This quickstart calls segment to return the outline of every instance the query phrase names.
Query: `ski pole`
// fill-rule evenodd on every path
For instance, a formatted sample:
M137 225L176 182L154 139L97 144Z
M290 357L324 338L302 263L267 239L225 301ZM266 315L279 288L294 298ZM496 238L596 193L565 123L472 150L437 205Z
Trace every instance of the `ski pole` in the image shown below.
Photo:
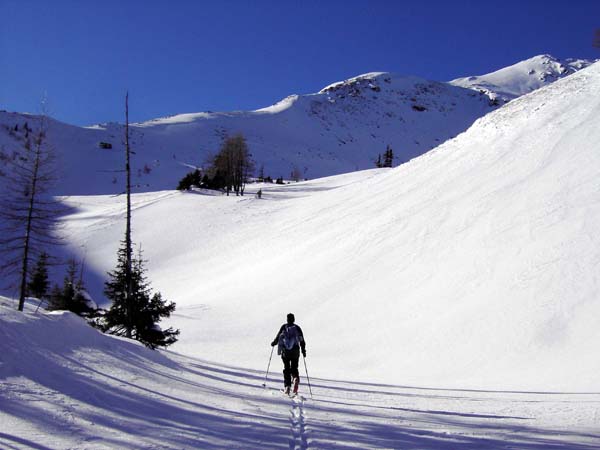
M313 397L312 390L311 388L310 381L307 368L306 361L304 355L302 355L303 357L303 361L304 363L307 380L307 385L308 383L309 391L312 399Z
M274 349L274 346L272 346L272 349L269 360L266 373L265 376L265 380L263 384L263 387L266 387L266 384L269 370L272 357Z

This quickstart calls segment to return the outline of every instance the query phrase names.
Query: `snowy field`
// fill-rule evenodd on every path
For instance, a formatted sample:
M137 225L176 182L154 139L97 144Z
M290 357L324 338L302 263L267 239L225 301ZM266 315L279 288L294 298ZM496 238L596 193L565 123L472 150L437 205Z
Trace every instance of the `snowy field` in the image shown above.
M143 245L153 286L178 305L170 324L183 330L175 351L216 362L257 369L264 365L264 352L288 312L294 312L306 335L315 377L441 387L502 390L599 391L600 359L594 357L600 337L596 318L600 316L600 196L599 109L600 65L595 65L514 101L476 122L468 131L419 158L392 170L371 170L284 186L263 186L263 199L253 198L252 189L243 197L165 191L135 195L133 219L134 241ZM86 260L88 286L96 298L101 297L105 273L115 265L116 248L123 235L123 197L85 196L65 200L75 209L65 220L64 231L76 253Z
M181 329L181 340L168 352L152 352L133 343L99 334L70 314L18 313L4 304L0 310L0 448L232 448L585 449L600 448L600 361L598 357L600 304L600 126L600 64L596 64L514 101L478 120L469 130L426 154L393 170L371 170L287 185L253 185L244 197L227 197L204 192L151 191L133 196L133 241L142 244L153 287L178 306L168 324ZM108 196L74 196L63 199L72 209L63 221L70 252L86 260L85 282L99 301L106 272L114 267L116 251L124 232L124 198ZM307 361L314 395L311 399L304 376L300 397L293 401L279 394L281 362L274 358L266 389L262 387L272 339L288 312L294 312L307 340ZM251 194L262 187L261 200Z
M151 448L196 449L458 449L592 449L600 447L600 393L562 393L450 390L382 384L353 383L311 378L312 398L306 384L301 385L301 395L292 400L280 393L279 361L274 361L267 385L263 388L264 372L217 364L168 352L153 352L133 342L100 334L69 313L34 313L35 305L28 305L24 315L13 310L14 304L2 298L0 305L2 356L0 367L0 447L4 449L147 449Z

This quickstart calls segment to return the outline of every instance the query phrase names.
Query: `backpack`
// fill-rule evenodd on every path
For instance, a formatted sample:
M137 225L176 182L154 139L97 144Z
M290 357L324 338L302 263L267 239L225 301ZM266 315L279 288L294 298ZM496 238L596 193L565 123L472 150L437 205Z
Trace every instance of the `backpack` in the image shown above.
M279 337L279 351L291 350L294 346L299 345L300 341L300 335L297 326L294 324L285 324L284 328Z

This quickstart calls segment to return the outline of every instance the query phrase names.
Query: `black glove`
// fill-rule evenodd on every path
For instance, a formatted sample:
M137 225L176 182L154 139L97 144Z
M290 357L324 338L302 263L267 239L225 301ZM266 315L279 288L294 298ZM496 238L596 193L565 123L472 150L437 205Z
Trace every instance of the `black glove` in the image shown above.
M271 344L271 345L273 348L276 344L277 346L277 340L274 340Z

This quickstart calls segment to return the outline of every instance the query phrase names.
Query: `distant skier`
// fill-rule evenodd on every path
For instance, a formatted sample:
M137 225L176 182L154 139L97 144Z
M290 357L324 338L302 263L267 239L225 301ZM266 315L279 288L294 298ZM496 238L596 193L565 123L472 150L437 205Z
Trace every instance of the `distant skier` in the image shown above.
M293 383L293 393L296 394L298 390L299 380L298 361L299 363L300 350L305 358L306 354L305 342L302 330L295 322L294 314L290 313L287 316L287 323L282 325L271 345L272 346L278 345L278 353L281 357L284 365L283 376L284 374L284 392L289 395Z

